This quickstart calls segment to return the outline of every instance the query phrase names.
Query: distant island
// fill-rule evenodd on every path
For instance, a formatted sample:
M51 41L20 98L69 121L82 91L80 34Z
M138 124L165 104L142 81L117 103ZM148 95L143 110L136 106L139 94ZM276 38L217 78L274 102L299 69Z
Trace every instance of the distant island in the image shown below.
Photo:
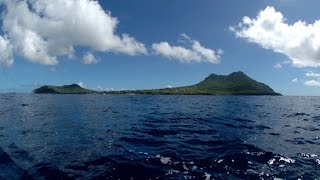
M37 94L137 94L160 95L281 95L268 86L251 78L244 73L240 71L225 75L220 75L212 74L199 83L194 85L174 88L153 89L147 90L133 90L111 91L107 91L101 92L85 89L76 84L61 86L43 86L32 91Z
M76 84L71 84L73 85L55 86L48 85L44 86L43 86L34 90L33 89L33 93L38 94L88 94L99 93L96 91L90 90L83 88Z

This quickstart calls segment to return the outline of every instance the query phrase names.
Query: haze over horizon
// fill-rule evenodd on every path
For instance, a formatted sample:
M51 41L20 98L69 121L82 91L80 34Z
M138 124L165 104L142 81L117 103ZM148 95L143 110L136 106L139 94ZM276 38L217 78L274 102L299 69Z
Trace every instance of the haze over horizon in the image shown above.
M278 92L284 95L320 95L320 16L318 9L320 2L313 0L304 1L300 0L286 0L236 1L228 0L221 2L206 0L200 2L175 0L170 1L148 0L133 1L125 0L120 2L115 0L100 1L84 0L45 0L41 1L29 0L0 0L1 21L0 40L0 92L30 92L35 88L45 84L58 85L77 83L86 88L98 90L145 89L186 86L197 83L212 73L225 75L237 71L242 71L254 79L268 85Z

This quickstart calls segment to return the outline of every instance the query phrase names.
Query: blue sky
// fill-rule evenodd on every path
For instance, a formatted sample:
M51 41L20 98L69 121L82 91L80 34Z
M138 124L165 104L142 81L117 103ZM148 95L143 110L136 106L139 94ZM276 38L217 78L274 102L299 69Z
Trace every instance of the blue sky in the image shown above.
M102 0L95 4L88 0L83 1L81 13L77 13L79 0L72 0L68 7L61 7L68 5L55 1L45 0L43 4L14 0L0 0L2 14L0 46L0 56L2 64L0 68L0 92L30 92L34 87L46 84L60 85L82 82L87 88L96 89L143 89L190 85L199 82L211 73L220 74L228 74L234 71L243 71L253 78L269 85L275 90L285 95L320 95L320 40L320 23L315 23L320 17L319 10L320 2L316 0L261 0L257 1L247 0L238 1L232 0L217 1L205 0L200 1L186 0L140 0L136 1L128 0ZM64 12L52 12L47 9L51 6L57 6L66 11L74 8L74 13L59 16ZM265 27L254 21L266 20L272 28L267 31ZM60 42L67 42L73 50L66 46L61 52L53 48L61 47ZM58 26L55 21L64 23L64 28L50 28L46 33L46 27ZM73 28L73 24L66 24L74 21L83 19L83 23ZM19 15L18 11L27 11L30 15L30 21L26 15ZM30 44L20 42L32 43L38 51L30 51ZM18 9L24 3L29 3L26 9ZM246 24L243 19L246 15L251 21ZM306 23L298 25L291 26L300 20ZM43 23L43 27L37 26L30 22ZM91 20L103 16L102 20L96 22ZM283 17L283 21L279 23L279 12ZM122 34L128 34L130 38L124 38ZM12 59L8 54L8 48L12 53ZM21 31L16 32L17 25L16 21ZM46 18L35 22L36 18ZM99 7L108 12L104 14ZM110 29L115 32L107 34ZM117 26L111 23L118 21ZM86 34L91 38L86 40ZM198 48L193 47L198 43Z

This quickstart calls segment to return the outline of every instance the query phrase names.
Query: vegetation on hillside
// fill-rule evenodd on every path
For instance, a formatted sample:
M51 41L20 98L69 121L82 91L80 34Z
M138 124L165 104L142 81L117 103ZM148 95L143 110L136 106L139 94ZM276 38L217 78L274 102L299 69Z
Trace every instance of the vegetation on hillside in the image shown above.
M33 90L33 93L40 94L88 94L97 93L96 91L92 91L92 90L85 89L76 84L71 84L73 85L55 86L48 86L50 85L40 87L40 88Z
M249 77L243 72L239 71L230 74L226 76L224 75L220 75L212 74L199 83L191 86L180 87L174 88L154 89L148 90L134 90L114 91L98 92L90 90L85 89L75 84L66 86L44 86L35 90L34 89L34 93L41 93L64 94L89 94L93 93L114 94L148 94L153 95L157 94L162 95L280 95L268 86L262 83L256 81Z

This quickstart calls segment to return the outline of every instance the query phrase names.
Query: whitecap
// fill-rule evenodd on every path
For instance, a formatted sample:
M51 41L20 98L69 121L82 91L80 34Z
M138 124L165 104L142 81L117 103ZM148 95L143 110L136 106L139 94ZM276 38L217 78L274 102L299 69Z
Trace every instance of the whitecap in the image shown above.
M210 180L211 174L205 172L205 176L204 174L205 177L205 180Z
M171 164L171 158L169 157L161 157L160 159L161 163L166 164Z
M295 163L295 160L290 158L288 158L280 157L280 160L278 161L284 161L288 163Z
M178 170L174 170L173 169L169 170L166 174L167 175L173 175L174 173L178 174L180 172Z
M197 166L193 166L192 169L192 171L195 171L199 168Z
M272 160L271 158L268 162L269 166L270 165L274 164L275 161L274 157Z
M317 157L319 156L315 154L303 153L298 154L302 157Z

